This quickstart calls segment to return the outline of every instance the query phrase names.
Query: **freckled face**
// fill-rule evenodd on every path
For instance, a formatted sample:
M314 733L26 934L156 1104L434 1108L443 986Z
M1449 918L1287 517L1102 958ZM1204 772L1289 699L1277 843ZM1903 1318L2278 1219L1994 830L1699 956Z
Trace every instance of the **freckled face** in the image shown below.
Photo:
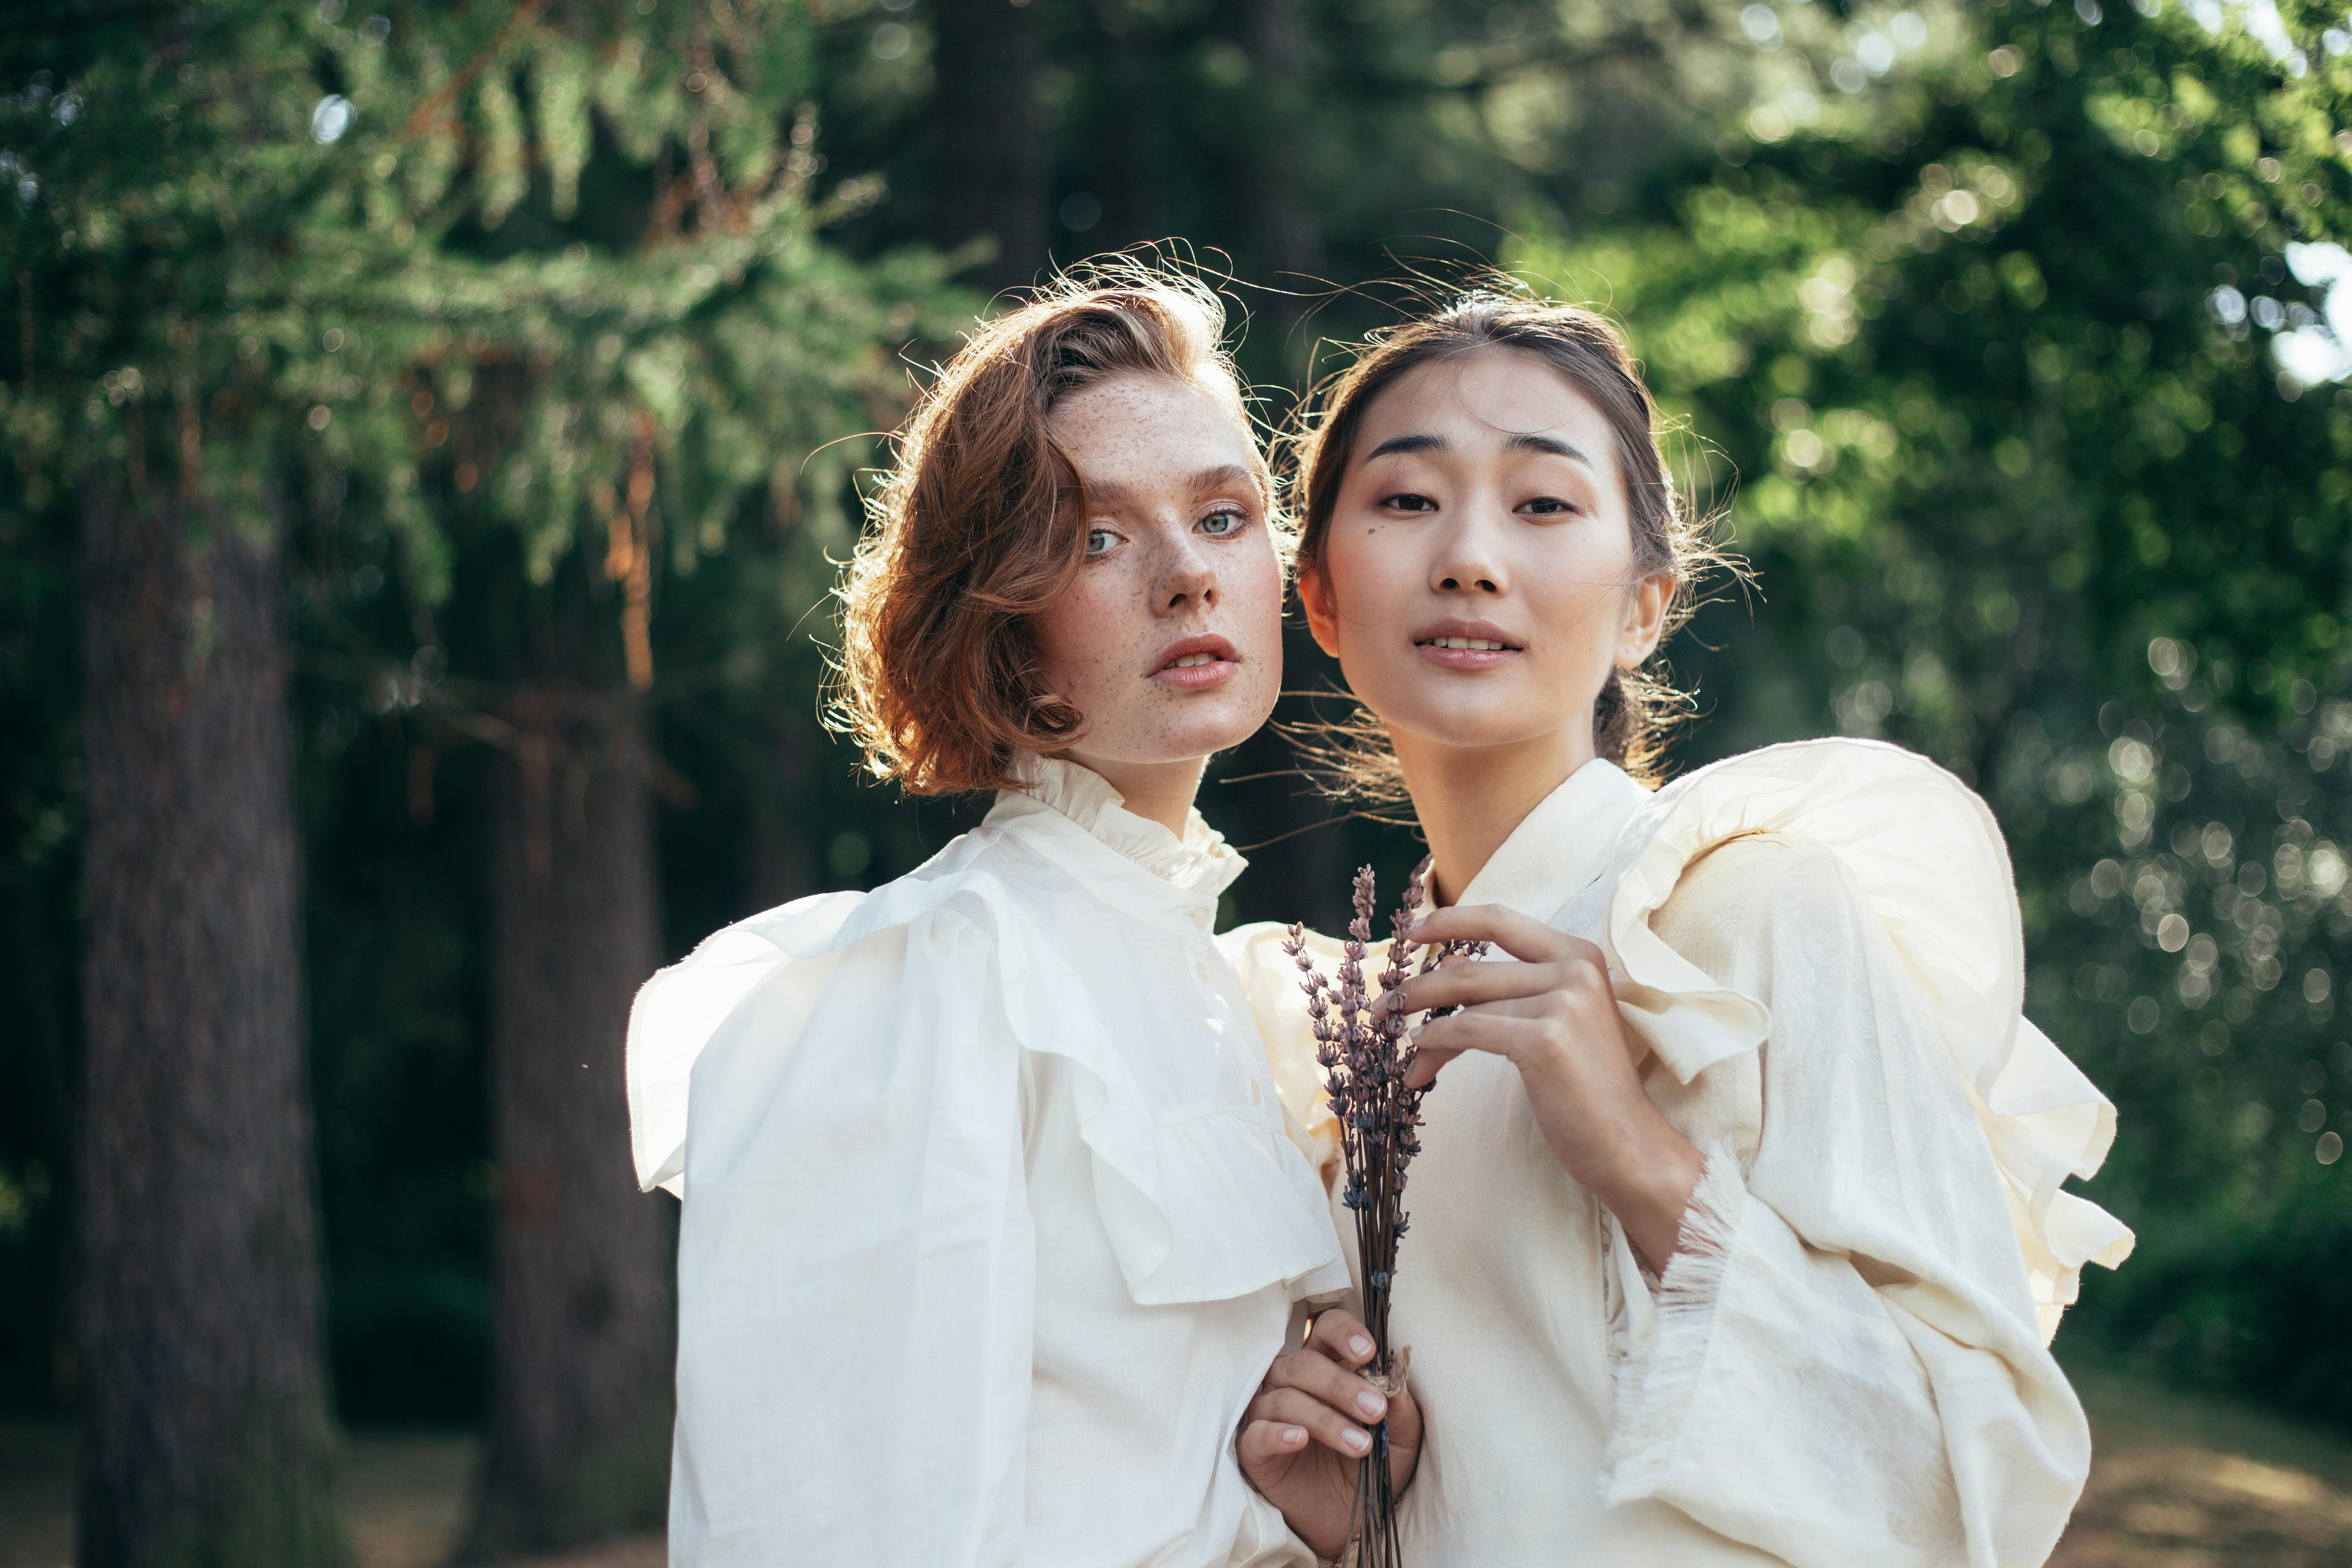
M1407 372L1366 408L1323 544L1318 571L1302 576L1301 591L1318 643L1340 660L1349 687L1387 726L1407 763L1413 743L1475 749L1556 740L1571 768L1591 758L1592 706L1612 667L1635 665L1654 648L1662 629L1667 579L1636 579L1632 528L1612 428L1598 408L1548 363L1523 350L1491 348Z
M1124 375L1076 393L1057 404L1047 422L1054 438L1080 477L1087 499L1087 557L1067 591L1032 622L1048 689L1074 702L1087 721L1071 758L1112 778L1137 765L1192 762L1241 742L1269 718L1281 685L1282 569L1268 528L1260 456L1237 410L1198 384L1154 375Z

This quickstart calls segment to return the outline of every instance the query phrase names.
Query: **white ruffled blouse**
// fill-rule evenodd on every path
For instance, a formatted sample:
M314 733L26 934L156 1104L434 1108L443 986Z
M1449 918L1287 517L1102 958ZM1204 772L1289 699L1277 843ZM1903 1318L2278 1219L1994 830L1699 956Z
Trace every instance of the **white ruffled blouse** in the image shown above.
M1990 811L1951 775L1891 745L1836 740L1774 747L1715 765L1651 794L1603 761L1584 766L1528 815L1461 895L1462 903L1501 903L1602 947L1652 1098L1708 1159L1663 1282L1649 1277L1608 1209L1567 1175L1543 1138L1515 1068L1484 1053L1457 1058L1430 1092L1391 1312L1430 1436L1405 1515L1414 1568L1570 1562L1591 1568L1788 1563L1801 1568L2038 1565L2054 1546L2088 1471L2088 1431L2077 1400L2045 1347L2085 1261L2119 1264L2133 1240L2121 1224L2058 1184L2096 1171L2113 1137L2113 1107L2021 1014L2023 946L2007 854ZM1285 1093L1335 1161L1296 979L1271 927L1246 927L1224 939L1252 991Z
M1346 1289L1345 1267L1318 1180L1287 1130L1244 992L1211 940L1216 897L1244 864L1194 814L1182 838L1129 813L1101 777L1068 763L1040 762L1032 789L1002 794L985 821L917 871L874 891L808 898L728 928L646 984L633 1014L627 1065L639 1178L681 1194L679 1350L669 1559L677 1568L1187 1568L1310 1563L1310 1554L1238 1474L1231 1439L1301 1300Z

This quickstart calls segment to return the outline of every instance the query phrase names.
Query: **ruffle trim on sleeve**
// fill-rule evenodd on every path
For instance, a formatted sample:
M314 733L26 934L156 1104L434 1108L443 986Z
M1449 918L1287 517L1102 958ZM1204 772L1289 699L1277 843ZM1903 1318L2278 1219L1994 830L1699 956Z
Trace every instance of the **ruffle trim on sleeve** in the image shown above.
M1662 789L1622 830L1614 858L1614 886L1603 934L1627 1021L1684 1082L1716 1062L1762 1045L1770 1025L1762 1002L1722 986L1668 946L1649 925L1693 861L1727 840L1766 832L1801 837L1832 850L1855 879L1925 993L1942 1039L1968 1089L2009 1192L2046 1339L2076 1291L2081 1267L2093 1261L2113 1268L2132 1251L2132 1232L2096 1205L2060 1189L2066 1177L2095 1174L2115 1137L2115 1108L2063 1052L2021 1016L2025 978L2021 923L2010 861L1995 818L1974 792L1927 759L1884 742L1845 739L1776 745L1717 763Z
M633 1139L641 1184L682 1193L692 1067L707 1044L793 965L822 963L868 937L943 912L974 920L993 938L995 1000L1022 1048L1069 1063L1079 1135L1093 1157L1097 1209L1133 1300L1145 1306L1233 1299L1280 1282L1297 1298L1328 1289L1339 1251L1311 1173L1260 1126L1239 1114L1193 1115L1161 1121L1085 986L1011 905L1010 895L973 854L951 850L920 872L865 895L840 893L799 900L721 931L646 984L631 1016L628 1054ZM779 1037L797 1036L799 1018L779 1019ZM794 1038L778 1038L778 1064L789 1055Z
M1603 1500L1612 1507L1654 1495L1665 1487L1672 1467L1675 1438L1705 1372L1717 1304L1735 1244L1747 1189L1737 1160L1728 1148L1709 1149L1701 1176L1685 1208L1675 1253L1657 1285L1654 1316L1648 1331L1620 1370L1620 1414L1602 1463Z

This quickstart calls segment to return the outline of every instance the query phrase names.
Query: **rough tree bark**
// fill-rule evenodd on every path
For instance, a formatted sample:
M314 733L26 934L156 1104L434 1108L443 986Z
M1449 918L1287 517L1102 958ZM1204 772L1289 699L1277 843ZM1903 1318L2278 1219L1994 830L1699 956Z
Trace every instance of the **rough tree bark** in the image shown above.
M332 1437L321 1340L319 1250L283 630L276 551L220 520L193 520L176 497L132 494L94 478L82 494L83 744L88 794L85 1035L78 1157L81 1257L79 1379L85 1421L78 1503L81 1568L263 1567L338 1563L346 1554L331 1495Z
M672 1244L665 1201L637 1192L629 1156L623 1049L630 1001L660 960L651 808L635 713L582 718L599 704L548 690L512 706L519 740L497 762L491 857L493 962L492 1100L501 1208L495 1262L495 1371L489 1450L464 1561L481 1562L658 1523L666 1504L674 1338Z
M1311 343L1297 334L1315 301L1325 263L1321 224L1309 198L1302 150L1308 144L1304 26L1298 0L1253 0L1243 11L1243 39L1262 91L1259 107L1262 122L1247 184L1256 247L1267 268L1262 281L1277 290L1265 308L1266 325L1279 334L1292 370L1307 371Z
M972 280L991 289L1022 288L1034 282L1047 259L1046 158L1036 102L1042 52L1036 13L1044 0L940 0L935 8L935 81L931 120L938 139L930 174L932 231L942 245L953 247L984 233L997 238L997 255L972 273Z

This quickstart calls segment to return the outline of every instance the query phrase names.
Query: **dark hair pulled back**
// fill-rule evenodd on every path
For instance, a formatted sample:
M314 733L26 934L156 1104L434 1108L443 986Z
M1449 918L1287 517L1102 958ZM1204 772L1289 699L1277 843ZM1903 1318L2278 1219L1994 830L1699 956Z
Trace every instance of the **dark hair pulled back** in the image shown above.
M1659 440L1658 411L1619 330L1593 310L1486 288L1466 292L1428 315L1373 338L1353 362L1318 389L1298 439L1299 573L1318 571L1339 493L1367 411L1381 394L1415 369L1494 349L1517 350L1538 357L1594 405L1612 430L1633 538L1633 583L1664 573L1674 585L1660 649L1693 612L1695 582L1725 559L1711 542L1711 520L1697 518L1679 496ZM1659 653L1636 670L1613 670L1596 699L1592 720L1595 752L1648 785L1660 782L1666 742L1690 704L1664 675ZM1383 803L1403 799L1402 778L1382 727L1368 713L1327 731L1312 748L1342 793Z

